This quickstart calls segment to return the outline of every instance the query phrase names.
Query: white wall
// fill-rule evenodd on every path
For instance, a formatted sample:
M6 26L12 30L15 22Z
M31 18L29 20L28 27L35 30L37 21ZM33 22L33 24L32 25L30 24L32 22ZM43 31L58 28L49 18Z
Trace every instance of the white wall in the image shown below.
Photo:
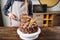
M57 5L51 8L46 9L49 11L60 11L60 1ZM10 26L10 21L8 17L4 15L3 15L3 19L5 27L6 26ZM1 0L2 4L1 2L2 6L1 4L2 8L3 8L3 7L6 2L6 0ZM33 4L38 4L40 3L36 0L32 0ZM3 13L3 11L1 12Z

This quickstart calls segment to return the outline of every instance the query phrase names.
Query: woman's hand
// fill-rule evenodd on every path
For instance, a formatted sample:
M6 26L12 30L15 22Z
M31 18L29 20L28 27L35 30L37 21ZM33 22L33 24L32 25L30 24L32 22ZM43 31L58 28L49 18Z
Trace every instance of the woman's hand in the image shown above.
M10 19L15 19L16 17L14 14L10 13L8 15Z

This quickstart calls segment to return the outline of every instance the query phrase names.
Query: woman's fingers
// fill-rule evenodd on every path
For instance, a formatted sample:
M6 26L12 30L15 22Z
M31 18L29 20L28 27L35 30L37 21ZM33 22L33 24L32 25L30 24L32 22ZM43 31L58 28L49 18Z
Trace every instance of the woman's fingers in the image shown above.
M9 18L14 19L17 17L13 14L11 13L8 14Z

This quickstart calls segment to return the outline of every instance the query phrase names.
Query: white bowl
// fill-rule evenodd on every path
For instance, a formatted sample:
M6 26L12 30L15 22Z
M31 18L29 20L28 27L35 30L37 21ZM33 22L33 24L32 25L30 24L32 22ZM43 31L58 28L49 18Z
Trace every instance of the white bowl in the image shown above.
M38 26L38 31L34 33L29 34L25 34L23 33L18 29L17 28L17 32L20 38L26 40L32 40L37 38L41 32L41 30Z

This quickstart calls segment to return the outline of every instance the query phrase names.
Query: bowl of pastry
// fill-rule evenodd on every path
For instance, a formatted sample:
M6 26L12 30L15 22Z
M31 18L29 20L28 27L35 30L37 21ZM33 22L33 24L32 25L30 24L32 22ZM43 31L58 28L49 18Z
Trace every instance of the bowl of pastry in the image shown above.
M20 15L20 22L18 30L17 28L17 33L21 39L26 40L34 40L34 39L38 38L38 37L41 32L41 30L38 26L36 22L33 18L28 16L29 15L24 14L22 15Z

